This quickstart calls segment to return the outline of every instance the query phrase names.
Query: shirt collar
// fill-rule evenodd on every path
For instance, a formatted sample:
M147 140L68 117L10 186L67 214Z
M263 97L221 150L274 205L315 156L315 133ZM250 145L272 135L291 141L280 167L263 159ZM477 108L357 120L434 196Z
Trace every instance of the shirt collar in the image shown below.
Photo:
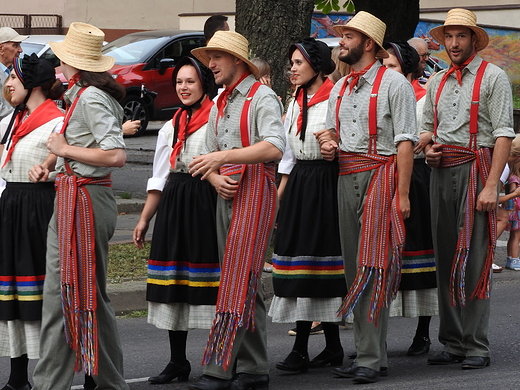
M8 76L12 68L11 67L7 67L2 63L0 61L0 70L2 70L6 76Z
M232 92L232 95L235 95L236 91L241 94L246 96L252 86L255 82L256 81L255 77L251 74L252 75L247 76L240 84L235 87L235 91Z
M476 75L477 72L483 60L479 55L478 53L469 64L465 67L463 71L463 76L464 74L464 70L466 70L475 75Z
M362 76L361 77L356 88L357 89L361 88L365 83L367 83L371 85L373 85L376 76L379 69L382 65L380 61L376 60L375 62L369 70Z

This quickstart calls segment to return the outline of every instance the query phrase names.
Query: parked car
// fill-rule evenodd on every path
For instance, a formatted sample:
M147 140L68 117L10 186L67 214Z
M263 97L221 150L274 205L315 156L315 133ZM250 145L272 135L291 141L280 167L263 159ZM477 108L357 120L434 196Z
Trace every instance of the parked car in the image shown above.
M171 119L175 110L181 105L172 84L172 73L176 62L181 58L190 54L192 49L205 45L204 32L197 31L175 30L156 30L139 32L126 35L111 42L103 48L103 54L113 57L116 65L109 71L113 74L114 79L126 89L126 96L121 103L124 110L124 120L131 119L141 119L141 126L137 134L143 134L150 120L166 120ZM149 94L142 95L143 90L157 93L155 98L150 98Z
M48 42L59 42L64 41L65 35L30 35L29 38L21 42L21 46L24 54L30 55L35 52L38 56L38 57L43 58L49 61L56 67L60 66L60 61L53 52L50 48Z

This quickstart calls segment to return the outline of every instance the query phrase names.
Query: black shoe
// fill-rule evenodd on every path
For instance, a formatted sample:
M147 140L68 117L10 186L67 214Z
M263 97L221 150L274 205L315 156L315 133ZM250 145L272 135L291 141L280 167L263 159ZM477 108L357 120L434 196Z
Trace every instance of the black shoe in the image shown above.
M466 358L464 357L466 356L456 355L449 352L443 351L438 354L437 355L428 357L427 363L431 365L446 365L463 362L462 361Z
M285 360L276 364L276 368L280 370L294 372L304 372L308 371L309 364L309 360L308 355L306 357L294 349L287 357Z
M407 352L408 357L409 356L416 356L428 353L430 349L431 342L429 338L425 337L415 336L412 343Z
M490 357L470 356L465 358L462 362L462 364L461 368L464 369L479 369L484 368L490 365Z
M226 390L230 389L233 380L227 380L214 377L208 375L204 375L198 379L196 382L188 386L188 389L193 390Z
M353 379L353 383L358 384L374 383L378 381L379 377L379 372L366 367L361 367L361 366L357 368L355 375Z
M341 366L343 362L344 354L343 349L341 349L337 352L334 353L325 348L323 351L309 362L309 368L315 368L324 367L329 364L336 367Z
M148 382L152 384L164 384L170 382L177 377L179 382L188 381L191 368L189 361L186 360L184 364L181 366L173 362L169 362L165 369L158 375L148 378Z
M265 374L255 374L240 373L233 381L231 385L230 390L267 390L269 382L269 375Z
M355 376L356 372L358 368L358 367L357 363L353 362L349 365L347 364L341 367L338 367L333 370L333 374L339 377L350 378L356 377ZM388 367L381 367L379 372L379 376L383 377L387 377L388 375Z

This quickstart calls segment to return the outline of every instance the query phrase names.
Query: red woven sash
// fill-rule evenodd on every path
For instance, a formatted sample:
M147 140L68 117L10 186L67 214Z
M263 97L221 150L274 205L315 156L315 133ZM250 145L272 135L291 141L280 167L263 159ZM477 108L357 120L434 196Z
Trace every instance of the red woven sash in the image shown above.
M399 205L399 197L397 185L396 155L387 156L368 154L360 154L340 152L339 157L340 175L344 175L371 170L375 170L367 191L363 212L361 237L358 255L358 269L355 279L338 311L339 315L349 315L358 301L373 273L374 275L374 285L368 319L372 321L377 318L382 307L388 307L397 294L400 281L402 253L405 239L405 228Z
M464 217L464 224L459 234L456 252L453 261L450 277L450 302L452 306L461 305L466 305L465 282L465 271L469 254L474 222L478 183L479 177L483 184L487 181L492 159L492 154L490 148L481 148L476 151L461 147L450 145L442 145L442 152L441 167L451 167L470 162L472 163L470 173ZM496 210L491 210L488 214L489 241L486 259L477 285L470 298L476 298L480 299L489 298L490 290L490 274L496 243Z
M268 242L270 232L274 223L276 202L275 168L273 163L261 163L252 165L241 165L225 166L221 168L221 174L226 175L241 173L239 186L233 202L233 213L226 244L226 248L222 264L220 286L217 301L216 316L209 337L203 358L203 364L207 364L214 353L217 363L226 370L230 364L234 340L239 327L255 330L255 303L257 290Z
M111 187L111 180L109 176L100 179L78 177L74 175L59 174L56 179L57 199L56 208L61 276L61 295L64 319L65 336L70 346L76 353L75 371L83 370L87 375L97 375L98 369L98 333L96 315L97 300L96 293L96 268L94 218L90 197L84 186L88 184L95 184Z

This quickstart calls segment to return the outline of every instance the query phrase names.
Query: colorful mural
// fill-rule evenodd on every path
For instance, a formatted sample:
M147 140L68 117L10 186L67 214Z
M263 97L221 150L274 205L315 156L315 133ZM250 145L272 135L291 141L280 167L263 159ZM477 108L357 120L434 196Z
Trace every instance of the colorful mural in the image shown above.
M483 58L502 68L508 74L514 87L516 94L520 93L520 30L493 28L485 28L490 38L489 46L480 53ZM353 15L347 15L335 14L330 16L319 14L314 14L311 23L311 35L318 38L333 37L335 36L332 26L336 24L345 24ZM429 47L433 56L438 59L441 66L446 67L449 62L449 59L443 47L429 36L429 31L443 22L421 21L417 25L415 36L430 40Z

